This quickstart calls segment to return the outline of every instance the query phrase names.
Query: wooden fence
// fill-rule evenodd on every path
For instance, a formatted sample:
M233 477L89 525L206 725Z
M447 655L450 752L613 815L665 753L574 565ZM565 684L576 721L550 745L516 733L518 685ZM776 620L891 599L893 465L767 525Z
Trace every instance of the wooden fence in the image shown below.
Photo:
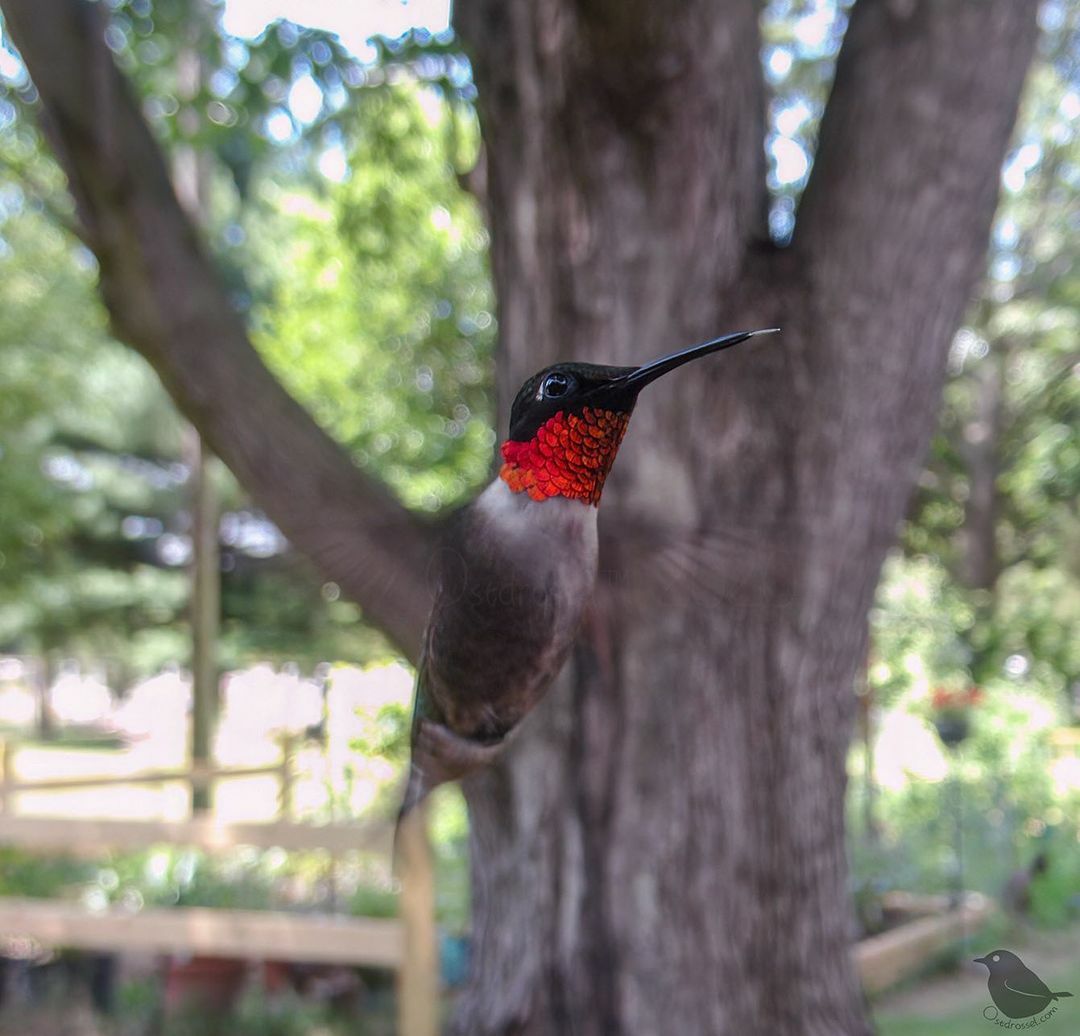
M0 844L33 850L86 855L106 848L138 849L160 844L191 846L211 852L238 846L329 852L332 857L355 851L391 852L393 831L387 822L312 824L290 821L294 741L285 738L280 764L234 768L197 766L107 775L20 780L16 775L11 746L0 741ZM91 911L75 902L0 898L0 936L32 938L44 944L108 952L183 953L254 959L333 963L390 968L398 973L400 1036L434 1036L438 1009L432 1001L437 985L437 962L429 953L416 960L406 950L406 934L401 920L260 911L187 908ZM280 781L279 820L267 823L225 823L203 813L177 821L28 816L14 813L15 797L22 793L182 781L193 789L211 786L220 779L275 774ZM409 945L435 946L433 903L419 918L410 906Z
M275 764L231 768L193 764L182 768L143 770L103 775L87 775L21 780L15 774L14 759L15 751L10 742L0 740L0 815L8 814L11 796L25 792L65 791L122 785L159 784L181 782L189 785L193 799L196 789L211 789L215 781L227 778L273 775L278 777L280 784L278 810L281 818L291 815L295 738L285 736L281 740L282 760Z

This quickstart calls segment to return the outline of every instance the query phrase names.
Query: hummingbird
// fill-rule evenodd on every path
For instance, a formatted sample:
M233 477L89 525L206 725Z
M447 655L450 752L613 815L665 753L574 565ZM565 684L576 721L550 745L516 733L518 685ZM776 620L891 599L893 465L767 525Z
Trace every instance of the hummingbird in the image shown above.
M525 381L512 404L508 437L500 446L502 465L494 480L450 521L436 564L437 577L433 604L422 646L411 732L411 764L398 824L432 789L492 763L553 680L568 655L595 581L597 569L597 512L602 492L641 389L686 363L778 329L734 332L635 367L566 362L546 367Z

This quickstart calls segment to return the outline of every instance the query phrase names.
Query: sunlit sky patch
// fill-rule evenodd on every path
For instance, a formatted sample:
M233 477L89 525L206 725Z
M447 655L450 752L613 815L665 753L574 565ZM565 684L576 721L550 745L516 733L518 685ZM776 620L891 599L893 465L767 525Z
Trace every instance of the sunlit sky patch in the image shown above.
M774 47L769 51L766 61L766 67L774 82L786 77L792 68L794 59L791 51L784 47Z
M305 26L324 29L337 34L345 47L362 60L373 60L376 54L367 41L373 36L398 37L413 27L422 27L434 32L445 30L449 24L450 0L225 0L223 22L224 31L237 36L256 37L270 23L279 19L287 19Z
M346 154L342 146L339 144L323 150L318 159L317 163L320 173L326 178L336 182L342 182L348 175L348 164Z
M806 49L817 50L823 49L828 39L830 30L835 17L835 5L831 3L825 3L819 2L813 11L797 21L794 27L794 36Z
M288 104L294 116L302 123L309 124L315 121L321 111L323 103L323 94L312 76L306 75L296 80L290 89L288 97Z
M0 27L0 77L13 82L21 81L24 73L23 67L10 48L10 45L4 35L2 27Z
M769 147L774 163L774 173L777 184L783 186L797 183L807 174L809 167L809 157L799 143L787 137L780 136L773 139Z
M1007 189L1013 192L1018 192L1023 188L1028 173L1038 165L1042 154L1042 148L1036 143L1027 143L1020 147L1007 159L1003 169L1002 179Z
M775 124L778 132L786 136L790 136L796 133L800 128L812 115L811 110L805 100L799 99L793 104L780 110L776 115Z

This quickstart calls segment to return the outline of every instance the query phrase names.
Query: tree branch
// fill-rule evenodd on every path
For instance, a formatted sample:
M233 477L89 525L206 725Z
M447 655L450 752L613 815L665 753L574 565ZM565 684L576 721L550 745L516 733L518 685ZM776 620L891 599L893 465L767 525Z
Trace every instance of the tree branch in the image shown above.
M638 0L460 0L453 17L473 66L486 156L486 187L492 213L492 264L500 305L500 337L506 359L498 371L503 402L508 402L521 376L561 356L627 363L715 326L716 295L740 275L746 242L764 234L764 87L759 53L758 4L734 0L719 14L712 0L682 2L670 10ZM654 298L656 306L643 321L632 300ZM627 227L635 227L647 248L627 247Z
M860 513L864 531L877 529L870 549L881 550L878 540L899 519L933 427L949 345L983 267L1003 160L1036 36L1036 0L856 0L838 63L834 86L822 121L819 148L798 215L792 246L778 255L783 268L796 271L803 297L784 326L793 328L785 343L800 393L797 455L806 461L795 465L800 505L817 537L847 538L848 550L855 552L853 516ZM810 479L800 473L814 470L812 458L831 455L843 460Z
M793 244L823 269L814 279L815 289L828 280L870 307L881 300L946 295L960 282L976 277L998 193L999 163L1014 125L1021 85L1032 55L1036 36L1036 0L857 0L838 61L835 81L823 120L813 170L800 207ZM890 272L886 282L872 280L881 269ZM917 204L912 201L913 184L919 184Z
M82 0L2 0L5 18L41 98L44 128L66 173L100 266L101 288L116 334L149 359L181 409L291 541L364 608L368 618L386 632L406 654L415 657L428 606L425 572L430 538L428 527L394 500L384 487L362 473L271 375L254 350L174 192L162 154L105 45L99 8Z

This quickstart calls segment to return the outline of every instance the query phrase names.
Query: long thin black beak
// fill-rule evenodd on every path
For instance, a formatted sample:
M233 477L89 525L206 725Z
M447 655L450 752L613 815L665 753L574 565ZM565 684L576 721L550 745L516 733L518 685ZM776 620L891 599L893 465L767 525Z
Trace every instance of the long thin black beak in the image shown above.
M625 378L621 385L637 391L663 375L694 359L732 347L754 336L778 332L779 327L734 333L684 349L639 367Z
M979 958L974 958L972 962L978 963L987 964L987 960L984 956Z

